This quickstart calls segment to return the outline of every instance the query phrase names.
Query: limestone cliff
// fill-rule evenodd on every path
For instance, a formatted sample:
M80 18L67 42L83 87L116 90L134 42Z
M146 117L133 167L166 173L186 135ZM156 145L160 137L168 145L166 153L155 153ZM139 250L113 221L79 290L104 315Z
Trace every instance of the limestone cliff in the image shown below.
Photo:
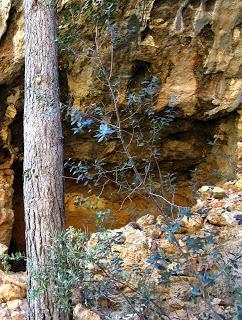
M122 86L123 97L151 75L156 75L161 86L157 103L157 111L165 110L171 96L176 96L175 106L178 116L173 124L163 132L158 142L161 153L159 163L163 173L176 172L177 178L176 203L189 205L193 203L193 190L205 184L219 184L239 177L241 173L242 147L241 143L242 131L241 93L242 81L241 57L242 45L241 41L242 5L241 0L127 0L121 10L117 13L118 19L124 30L131 26L136 30L115 51L114 67L124 79ZM0 0L0 175L1 179L0 192L0 242L9 245L12 230L14 226L13 245L20 250L24 248L24 236L21 168L23 151L22 144L23 90L24 51L23 32L23 17L21 1ZM90 26L78 20L78 31L81 42L77 44L78 56L67 55L60 50L60 82L63 102L70 101L79 109L88 104L101 102L107 93L97 80L95 67L88 59L86 53L93 45L95 30ZM88 160L103 159L111 165L124 161L119 154L120 146L114 143L105 150L85 135L72 136L70 126L65 126L65 158L82 159ZM88 190L70 180L66 180L66 201L67 223L79 227L84 225L93 231L96 217L94 210L81 208L76 204L79 198L85 198ZM122 196L112 193L112 186L108 186L97 205L103 208L110 208L116 217L113 227L120 227L143 213L147 205L142 199L133 199L132 203L126 203L120 211ZM62 18L70 4L83 2L61 0L59 4L60 32L67 32L70 25L62 23ZM136 149L137 158L142 156L141 148ZM102 54L108 59L108 46ZM92 198L101 192L93 189ZM15 225L13 226L13 208L15 217Z

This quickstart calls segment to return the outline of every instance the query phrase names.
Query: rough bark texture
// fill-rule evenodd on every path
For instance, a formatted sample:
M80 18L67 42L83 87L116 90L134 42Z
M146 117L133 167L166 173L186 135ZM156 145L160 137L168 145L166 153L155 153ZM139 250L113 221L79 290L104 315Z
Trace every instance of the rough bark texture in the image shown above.
M28 259L27 266L28 274L32 268L40 268L50 263L47 252L47 248L50 243L49 236L50 232L61 230L64 224L62 169L63 163L62 136L61 121L59 105L57 57L56 46L56 24L53 0L48 6L44 1L33 1L25 0L24 4L25 16L25 38L26 48L25 71L24 142L25 155L24 160L24 193L27 255ZM35 300L29 299L28 319L35 320L56 320L63 319L63 315L59 312L54 304L50 285L45 293ZM28 290L36 288L36 282L28 275Z

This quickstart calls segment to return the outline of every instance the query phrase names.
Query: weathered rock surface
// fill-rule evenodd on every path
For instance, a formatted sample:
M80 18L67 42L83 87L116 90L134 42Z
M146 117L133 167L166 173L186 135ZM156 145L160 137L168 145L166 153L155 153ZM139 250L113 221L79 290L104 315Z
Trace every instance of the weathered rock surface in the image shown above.
M9 308L15 309L16 303L16 301L22 303L21 299L24 299L26 296L26 275L23 273L5 273L2 271L0 271L0 299L1 303L7 304ZM19 303L17 303L17 308L19 305ZM9 301L15 301L13 302L9 303L11 302Z
M141 81L156 75L160 84L160 90L156 107L157 111L166 110L172 96L176 97L173 101L177 116L174 122L163 131L157 142L157 148L160 152L159 165L163 174L176 172L177 180L175 199L178 204L192 205L194 192L199 186L222 183L241 175L242 149L242 114L239 108L241 101L241 13L242 5L240 0L235 0L153 1L142 1L127 0L126 4L117 14L118 20L124 31L131 27L135 29L116 50L113 69L124 77L120 90L121 104L125 106L127 93L132 89L139 90ZM23 18L21 1L0 0L0 166L1 176L15 178L14 208L15 212L14 239L14 246L19 249L24 249L24 232L21 171L22 158L23 72L24 63ZM101 103L106 95L105 89L97 79L95 65L88 59L86 54L92 46L95 33L93 26L83 23L82 19L78 19L80 41L75 42L75 50L79 55L66 55L64 51L60 50L60 72L62 101L70 100L78 108L86 107L93 103ZM71 180L66 180L66 199L67 225L85 226L91 231L95 230L96 210L111 209L116 221L111 227L116 228L126 224L135 217L142 216L149 209L142 199L136 197L122 205L123 197L116 194L113 186L108 186L98 199L101 189L92 189L91 196L97 204L95 210L78 206L78 202L90 195L88 188L81 187ZM69 126L65 126L65 158L93 161L100 158L111 166L126 161L120 152L121 147L113 140L105 149L88 137L81 134L73 136ZM13 215L11 199L13 195L12 182L3 178L1 184L0 195L3 200L0 205L0 242L9 244L13 222ZM66 0L59 3L60 33L69 32L70 25L62 20L63 14L69 10L68 5L78 1ZM145 155L142 147L132 147L132 151L139 160ZM105 47L101 52L105 63L109 63L109 49L105 42ZM215 223L215 216L211 215L207 219ZM14 170L9 174L8 169Z
M218 216L226 215L226 223L222 224L212 220L213 228L217 229L216 236L220 241L220 247L223 248L223 254L228 255L234 254L238 251L242 244L241 227L236 219L236 215L241 211L241 197L240 193L235 191L227 184L223 188L211 187L205 186L198 191L200 195L196 205L192 208L193 214L189 220L184 220L182 234L177 234L178 239L186 234L191 236L195 235L200 236L207 230L211 229L211 222L208 218L211 211ZM112 250L119 252L124 264L124 270L131 271L134 267L144 271L148 268L147 258L154 252L163 252L168 259L167 266L169 270L176 270L176 261L169 261L169 257L179 254L176 246L168 241L164 232L157 233L157 230L161 230L163 219L160 215L156 218L149 213L139 219L135 222L130 223L126 226L115 230L110 230L110 240L115 234L119 235L112 246ZM193 305L189 297L190 288L187 284L189 272L183 271L182 277L174 272L170 284L164 287L160 287L159 293L164 303L165 310L168 312L171 319L197 319L202 312L206 312L207 307L203 302ZM8 273L0 272L0 314L5 320L20 319L25 319L26 305L25 295L26 293L26 277L24 273ZM110 319L122 320L125 315L120 311L113 309L101 308L97 311L89 310L78 304L74 309L74 318L77 320L95 320L104 319L108 315ZM234 306L229 291L226 300L222 295L226 290L227 284L222 281L218 291L213 292L212 303L216 311L222 315L226 319L231 319L231 316L234 312ZM194 260L197 270L202 270L204 261L197 256ZM129 288L121 285L120 289L127 294L129 293ZM90 245L95 244L96 234L93 234ZM157 274L154 270L150 276L155 281ZM188 306L191 314L188 316L186 310ZM223 195L222 199L217 199L218 194ZM183 249L186 249L185 244L180 243ZM133 320L138 320L137 316L134 316ZM13 318L16 316L20 318Z
M0 14L0 23L1 21L0 28L0 39L1 39L5 32L7 28L7 19L8 21L11 5L11 0L1 0L0 5L1 9Z
M23 17L22 13L21 2L15 1L1 0L0 5L0 43L0 84L8 84L14 81L17 75L19 75L23 66L24 56L23 26Z
M12 187L14 174L13 170L9 169L5 169L7 170L0 170L0 243L9 246L12 235L12 231L14 219L14 213L12 207L13 188Z
M139 81L149 78L151 73L157 76L161 86L156 106L157 110L165 110L172 96L176 97L173 102L178 113L178 117L168 130L163 133L156 148L162 153L159 162L162 172L177 172L176 202L182 204L191 204L193 196L192 190L204 184L213 184L230 180L236 176L236 168L238 164L238 150L237 145L241 133L233 129L240 126L241 120L238 109L241 102L241 43L240 39L241 31L240 18L241 2L236 0L232 1L165 1L161 2L155 1L147 1L142 26L138 27L137 35L134 39L117 49L114 64L114 69L118 65L120 74L125 76L128 80L123 82L120 96L124 97L130 88L139 90ZM68 91L71 96L76 107L81 108L88 104L100 102L100 93L103 89L95 77L95 66L87 61L85 53L92 44L90 37L93 31L83 26L84 48L78 59L73 59L66 70L67 76ZM66 130L66 155L78 158L81 153L82 158L91 161L95 158L102 159L110 164L123 162L119 145L114 141L111 148L103 149L92 141L84 139L82 145L69 135L69 129ZM77 206L73 210L72 199L79 195L78 187L70 186L67 182L67 206L70 210L71 222L80 217L90 217L78 219L92 228L95 217L93 213ZM141 14L139 5L129 0L122 13L126 20L122 22L123 27L130 24L134 16L139 17ZM122 199L109 198L109 191L104 192L101 201L100 209L110 207L115 214ZM127 205L126 209L118 211L116 220L124 224L132 219L131 208ZM138 159L144 157L142 146L132 150ZM142 210L143 203L138 199L134 199L136 211ZM105 63L108 56L105 49L103 53ZM69 194L69 189L77 191ZM83 190L83 199L87 191Z
M157 141L157 148L161 154L159 164L163 174L176 172L177 180L175 199L178 204L192 205L195 192L201 185L208 185L199 190L200 197L193 209L194 216L190 219L184 218L176 236L181 237L185 234L198 234L207 228L217 228L224 248L236 250L240 243L239 225L242 208L241 201L242 179L242 115L241 106L242 70L241 14L242 4L241 0L168 0L158 1L152 0L142 1L127 0L125 7L116 15L125 31L132 26L135 30L116 51L113 68L124 78L120 91L121 102L125 107L128 91L134 89L139 91L141 81L156 75L161 86L156 107L157 111L166 110L172 96L177 116L175 122L165 129ZM24 250L24 233L21 166L23 157L22 138L24 47L23 36L23 14L21 1L0 0L0 252L6 253L11 240L16 250ZM134 263L145 267L148 253L161 249L169 255L176 253L176 247L166 240L160 226L163 222L163 218L143 214L151 211L148 203L140 197L124 203L122 195L117 194L112 186L108 186L99 198L101 190L93 188L89 199L90 191L71 180L66 180L65 202L67 215L67 224L95 231L96 211L110 209L115 219L110 227L115 228L129 224L125 227L111 232L123 232L116 246L124 259L125 267L129 270ZM83 41L77 41L75 49L78 53L78 57L60 52L60 72L62 101L70 100L78 108L86 107L93 103L100 103L107 96L104 87L97 81L95 65L85 55L93 45L95 31L91 25L84 25L80 18L79 35ZM81 134L73 136L69 126L65 126L65 158L93 161L101 158L111 166L126 161L120 152L120 147L115 140L104 148L88 137ZM0 274L0 320L25 320L26 302L24 298L26 293L25 274ZM186 288L174 279L172 288L164 293L175 310L170 314L170 318L186 319L185 304ZM69 23L63 24L61 18L64 12L68 12L68 4L82 1L62 0L59 4L60 32L69 31ZM98 320L100 316L79 306L75 310L76 319ZM225 318L230 316L229 305L225 306L216 296L212 303ZM142 147L132 146L132 151L137 159L141 159L145 152ZM108 44L102 52L104 62L109 63L109 51ZM77 204L81 201L87 204L91 201L96 204L92 209ZM113 311L113 319L120 319L121 315ZM210 187L216 184L224 187Z

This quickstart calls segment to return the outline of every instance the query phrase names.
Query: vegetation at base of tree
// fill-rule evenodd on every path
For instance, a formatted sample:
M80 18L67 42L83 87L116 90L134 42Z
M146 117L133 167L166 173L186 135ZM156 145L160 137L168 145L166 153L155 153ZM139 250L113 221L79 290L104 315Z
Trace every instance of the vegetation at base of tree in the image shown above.
M187 297L191 308L187 307L187 313L192 314L202 302L207 304L207 311L200 315L200 319L224 319L223 315L217 314L211 304L211 298L218 297L222 300L230 299L233 303L234 311L234 316L239 316L240 308L240 301L241 281L239 269L240 253L236 253L228 255L224 253L213 230L204 233L204 236L189 235L185 234L181 239L186 241L186 252L168 255L161 251L153 252L151 250L145 265L131 265L128 270L124 266L124 262L117 248L117 244L122 246L124 234L120 231L114 233L104 227L105 220L109 218L111 211L97 212L97 223L100 230L94 236L86 232L71 227L60 233L53 234L47 251L50 258L49 264L40 269L31 268L31 276L38 285L30 293L31 299L35 299L44 292L51 282L56 305L67 314L71 314L75 305L82 304L85 308L89 308L101 315L103 319L112 320L110 311L117 310L127 319L131 319L136 314L141 320L154 319L169 319L168 309L162 300L162 290L172 285L172 279L177 276L185 288L190 286L190 297ZM177 227L173 226L173 231L166 229L168 242L173 243ZM1 259L9 271L9 260L13 260L14 256L3 255ZM197 270L190 266L193 259L199 259L199 265ZM24 256L16 253L15 258L19 260ZM164 231L164 225L160 225L161 230ZM210 268L198 268L203 265Z

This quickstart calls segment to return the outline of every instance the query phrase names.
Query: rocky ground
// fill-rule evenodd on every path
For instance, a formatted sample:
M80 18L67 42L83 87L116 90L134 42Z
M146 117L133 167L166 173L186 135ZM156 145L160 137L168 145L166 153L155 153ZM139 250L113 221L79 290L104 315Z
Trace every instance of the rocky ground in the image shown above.
M164 174L176 172L177 177L176 192L176 200L178 204L192 205L193 197L191 190L194 183L199 186L223 182L235 177L238 155L241 148L241 112L239 108L241 100L241 26L240 13L242 4L240 0L199 0L183 1L125 0L125 6L117 12L118 25L126 32L130 28L136 32L124 40L115 52L114 71L124 78L120 88L120 104L124 107L130 90L139 91L141 82L155 75L160 83L160 91L158 95L157 110L166 110L166 106L172 95L177 97L174 103L177 116L175 123L164 130L157 143L162 156L158 160ZM10 0L0 0L0 195L0 242L9 245L10 238L17 251L24 248L24 229L22 185L22 174L23 144L22 135L23 101L24 42L22 1ZM78 56L70 55L60 43L60 89L63 103L69 102L78 108L87 108L91 103L100 104L107 98L107 93L97 78L96 64L88 58L88 53L93 46L95 31L92 24L84 23L77 13L78 37L71 46ZM115 166L127 160L122 158L121 147L115 139L110 141L110 145L103 147L85 134L72 135L70 126L65 126L64 135L65 159L71 158L90 161L103 160L111 166ZM65 206L68 225L79 227L85 224L93 233L95 224L96 216L92 210L75 205L77 198L85 199L88 195L88 189L76 184L73 180L67 178L65 188ZM137 197L133 199L131 209L128 201L120 211L121 196L109 196L115 191L113 185L105 188L99 203L100 209L109 208L116 217L115 229L125 225L133 219L132 211L139 212L144 209L146 203ZM83 2L79 0L63 0L58 2L59 31L61 39L70 33L71 22L62 18L70 14L71 5ZM101 54L105 64L110 65L110 43L101 48ZM137 160L143 157L144 147L132 146L132 152ZM101 191L93 189L93 200ZM138 19L142 19L141 26Z
M177 233L177 237L187 234L192 235L200 235L206 230L213 228L216 230L217 236L225 254L231 254L237 252L241 246L241 230L242 196L240 192L241 186L239 182L226 183L223 188L204 186L198 191L199 197L196 204L192 209L193 215L190 219L183 218L182 227ZM123 258L125 270L132 270L134 264L144 270L147 268L147 259L152 252L165 252L168 256L174 255L177 251L176 246L168 241L161 229L163 222L162 216L155 217L149 214L122 228L110 231L112 236L118 233L122 235L121 240L116 244L114 249L120 252L120 257ZM3 320L24 320L26 311L26 278L25 273L19 273L5 272L1 271L0 276L0 318ZM170 285L166 290L161 290L161 298L164 302L165 307L169 310L169 315L170 319L190 319L194 320L207 318L201 318L201 314L206 311L206 305L200 302L198 306L186 298L188 288L181 281L179 277L174 276ZM233 319L234 306L230 296L222 296L221 292L224 291L225 284L221 283L221 290L213 295L212 303L216 311L226 319ZM105 310L97 312L83 308L81 305L77 305L74 311L75 320L95 320L104 319ZM125 315L114 310L109 310L108 312L110 319L122 319ZM194 311L188 316L187 312L188 308ZM132 320L138 320L138 316L134 316ZM95 233L91 238L95 240ZM172 261L170 266L172 269Z

